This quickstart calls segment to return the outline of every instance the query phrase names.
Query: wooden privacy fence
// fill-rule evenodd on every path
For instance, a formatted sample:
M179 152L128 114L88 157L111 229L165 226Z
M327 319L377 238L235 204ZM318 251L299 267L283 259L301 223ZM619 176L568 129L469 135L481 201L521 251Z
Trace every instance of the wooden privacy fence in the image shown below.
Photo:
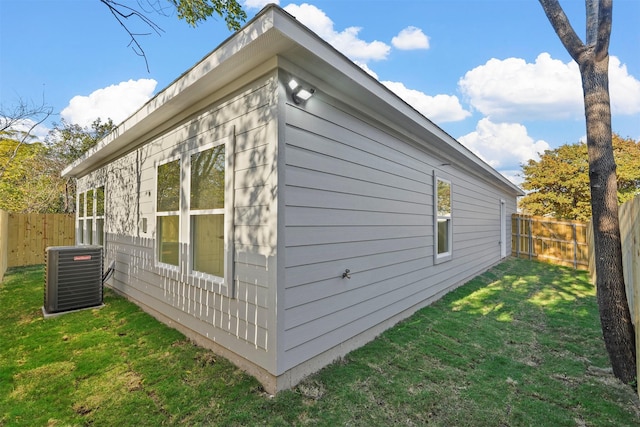
M527 258L580 269L588 269L589 263L588 258L587 223L572 221L564 221L550 218L516 214L512 215L512 255L519 258Z
M4 211L0 210L0 280L1 282L6 271L8 266L8 253L7 255L8 247L8 213Z
M45 262L45 249L50 246L66 246L75 244L75 218L73 214L42 214L30 213L26 214L8 213L0 211L0 279L8 267L42 264Z
M619 207L619 217L622 253L623 271L626 289L627 298L636 335L636 361L638 373L640 370L640 222L640 196L636 196L633 200L626 202ZM594 240L592 227L590 225L589 230L589 268L593 283L596 283L594 244ZM638 391L640 396L640 387Z

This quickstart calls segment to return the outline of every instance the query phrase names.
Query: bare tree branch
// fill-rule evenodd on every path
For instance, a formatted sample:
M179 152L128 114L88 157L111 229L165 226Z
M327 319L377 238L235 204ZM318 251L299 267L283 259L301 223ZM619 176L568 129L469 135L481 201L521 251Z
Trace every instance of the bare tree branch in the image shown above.
M154 13L165 16L169 16L173 12L177 13L178 18L184 20L193 27L205 20L212 15L216 14L224 18L229 30L239 30L242 22L246 19L246 14L237 0L136 0L135 8L124 3L128 0L98 0L107 7L116 20L130 37L129 47L131 47L135 54L142 57L145 61L146 67L149 73L149 66L146 54L138 38L155 33L159 35L165 31L147 16ZM137 19L151 32L137 32L132 29Z
M98 0L106 6L117 21L124 29L131 38L129 45L136 55L140 56L144 59L147 71L148 73L150 71L148 61L144 50L136 37L150 35L151 33L133 33L124 21L134 18L140 19L140 20L157 34L160 35L164 31L153 21L137 10L112 0Z

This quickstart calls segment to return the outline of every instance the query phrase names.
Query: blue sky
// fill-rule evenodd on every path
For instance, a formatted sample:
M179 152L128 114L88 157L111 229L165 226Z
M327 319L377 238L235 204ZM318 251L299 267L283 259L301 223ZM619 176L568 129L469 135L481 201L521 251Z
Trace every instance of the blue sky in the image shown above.
M498 170L512 179L520 170L520 164L545 149L584 139L585 129L579 72L547 21L538 0L317 0L304 3L281 1L280 5ZM21 100L38 104L43 100L55 113L38 131L42 135L60 118L86 126L96 117L123 120L231 35L221 18L213 18L193 29L169 11L169 16L150 15L164 32L140 37L150 67L128 47L129 37L99 0L0 0L0 104L5 112ZM640 133L640 0L614 0L610 74L614 132L639 140ZM583 0L560 0L578 35L585 37L585 8ZM260 0L247 0L243 2L249 19L267 2ZM170 4L164 0L150 0L164 6ZM133 1L121 0L121 4L137 4ZM146 32L150 29L137 26L137 31Z

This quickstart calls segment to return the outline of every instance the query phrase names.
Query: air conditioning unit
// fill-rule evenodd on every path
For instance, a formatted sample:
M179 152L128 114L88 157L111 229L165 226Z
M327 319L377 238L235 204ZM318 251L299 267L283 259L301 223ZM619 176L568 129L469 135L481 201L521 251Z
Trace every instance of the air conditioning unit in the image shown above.
M102 279L103 261L102 246L57 246L46 248L46 257L45 287L43 312L45 316L86 308L101 306L103 302L103 283Z

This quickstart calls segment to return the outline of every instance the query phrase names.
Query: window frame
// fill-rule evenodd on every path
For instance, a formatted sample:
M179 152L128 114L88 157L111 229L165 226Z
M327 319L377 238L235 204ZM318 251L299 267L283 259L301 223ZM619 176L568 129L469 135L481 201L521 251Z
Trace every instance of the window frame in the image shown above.
M181 218L182 198L181 191L183 176L181 156L175 156L163 160L155 165L155 181L156 189L154 205L155 214L156 232L154 241L155 243L155 251L154 249L156 263L166 268L175 269L180 269L182 255L180 250L181 242ZM178 204L177 209L169 210L160 210L158 196L160 194L159 187L159 169L163 166L173 162L178 162L179 170L179 179ZM165 262L161 256L161 252L162 246L160 241L161 235L160 226L161 218L170 218L175 216L178 220L177 229L177 250L178 254L176 264Z
M95 240L98 240L97 244L104 247L105 239L105 230L104 226L105 222L106 202L106 190L104 185L100 185L94 189L95 210L94 220ZM99 200L98 193L101 188L102 190L102 212L100 212L100 205ZM99 220L102 226L98 227Z
M226 263L227 231L225 226L227 214L227 169L227 144L223 143L217 144L207 144L190 151L185 155L188 174L185 174L185 178L188 183L185 187L185 192L189 195L184 197L188 202L189 251L189 260L188 265L189 273L194 276L224 279L226 267ZM192 182L192 158L196 155L215 148L223 146L224 154L223 162L224 164L224 174L225 174L223 186L224 195L223 206L216 208L192 208L192 190L191 186ZM222 276L200 270L196 270L195 263L196 259L195 250L196 248L194 234L195 224L195 217L202 216L209 216L211 215L223 215L223 259L221 260L223 265L223 272Z
M433 213L434 233L434 265L451 260L453 256L453 186L451 180L443 174L439 174L434 171L433 180ZM449 210L448 215L441 215L439 207L439 183L443 183L449 185ZM440 224L443 220L447 222L447 234L446 238L447 246L447 250L443 252L439 252Z
M76 244L81 245L93 245L104 246L105 236L104 230L105 212L105 201L106 193L104 184L88 188L84 191L77 193L76 202L77 203L76 210ZM98 212L99 203L98 202L99 189L102 189L102 213ZM98 221L101 221L102 227L97 227Z
M215 285L219 293L234 297L233 277L234 277L233 255L234 245L233 241L234 229L233 217L234 195L234 172L235 134L189 149L194 146L183 143L186 148L180 155L158 161L155 168L155 185L154 216L156 220L154 238L156 266L177 270L189 280L204 281ZM188 247L186 251L180 249L178 266L161 262L159 258L159 228L158 216L167 216L168 212L159 212L157 203L158 193L158 167L176 160L180 162L180 203L179 210L169 212L178 215L180 230L178 240L179 248ZM219 146L224 146L224 207L213 209L191 209L191 159L193 155ZM223 276L218 276L210 273L194 270L194 264L195 259L193 254L195 240L192 235L193 226L192 221L193 216L212 214L224 214L223 261Z
M77 195L77 206L76 210L77 214L76 238L76 242L79 246L85 244L85 235L84 228L86 213L86 192L79 192Z

